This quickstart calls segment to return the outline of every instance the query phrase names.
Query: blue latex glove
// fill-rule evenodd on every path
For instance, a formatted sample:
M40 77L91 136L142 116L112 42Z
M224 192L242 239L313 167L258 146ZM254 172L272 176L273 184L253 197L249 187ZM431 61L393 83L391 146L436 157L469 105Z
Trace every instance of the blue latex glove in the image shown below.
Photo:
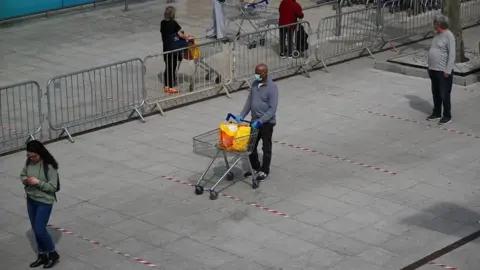
M236 115L235 120L239 123L243 122L244 118L241 116L237 116Z
M257 120L258 121L254 121L251 125L251 127L255 128L256 129L260 128L261 127L263 123L262 122Z

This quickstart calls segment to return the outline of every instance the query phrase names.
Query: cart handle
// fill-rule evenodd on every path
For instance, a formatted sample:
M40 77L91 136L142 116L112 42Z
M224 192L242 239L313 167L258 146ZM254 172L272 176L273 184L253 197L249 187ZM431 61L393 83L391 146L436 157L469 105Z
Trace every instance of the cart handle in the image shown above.
M236 116L234 114L230 113L228 113L226 119L226 121L228 121L232 118L234 118L235 120ZM251 123L251 121L245 120L241 121L247 123Z

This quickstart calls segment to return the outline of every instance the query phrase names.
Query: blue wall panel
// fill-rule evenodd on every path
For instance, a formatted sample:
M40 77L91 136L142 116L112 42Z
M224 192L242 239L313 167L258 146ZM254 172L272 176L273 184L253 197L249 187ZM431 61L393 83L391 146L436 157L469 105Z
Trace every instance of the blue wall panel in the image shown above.
M62 0L0 0L0 20L29 15L33 14L47 11L62 8Z
M67 8L69 7L76 6L84 4L88 4L96 2L98 2L98 0L63 0L63 8Z

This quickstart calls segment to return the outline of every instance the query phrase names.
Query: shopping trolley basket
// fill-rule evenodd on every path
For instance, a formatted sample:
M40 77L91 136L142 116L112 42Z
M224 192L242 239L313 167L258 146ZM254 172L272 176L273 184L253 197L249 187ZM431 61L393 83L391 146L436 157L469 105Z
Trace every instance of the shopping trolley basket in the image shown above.
M216 42L212 43L212 46L209 46L211 51L209 53L205 53L201 54L199 44L197 40L193 39L188 41L188 48L184 51L183 55L183 59L193 61L194 67L193 73L190 77L189 84L189 90L191 93L194 89L196 76L197 78L201 69L204 71L204 78L206 82L212 80L215 84L219 84L222 79L221 74L211 66L204 60L205 56L211 56L222 51L223 49L222 45ZM177 68L177 73L180 66L180 64ZM207 49L204 46L203 49Z
M252 166L249 161L248 156L254 149L258 134L258 129L250 128L250 132L244 135L242 134L238 136L230 137L228 139L222 138L222 130L219 128L197 136L193 138L193 149L195 153L204 156L206 155L212 158L211 160L195 186L195 194L199 195L204 193L204 187L200 184L207 181L204 180L205 176L210 169L217 158L223 157L225 164L227 170L225 172L209 190L211 200L216 200L218 197L218 192L214 189L225 179L231 181L235 179L232 170L241 160L245 160L249 165L249 169L252 176L252 188L256 190L259 186L259 182L255 177ZM229 120L236 117L229 113L226 119L227 123L234 123ZM227 154L235 156L233 163L228 162ZM250 123L248 120L243 122ZM246 127L249 125L242 125Z
M278 9L269 7L269 1L267 0L246 1L242 0L219 0L223 7L225 16L227 21L227 28L232 21L238 28L236 36L239 36L242 32L245 33L257 32L266 29L271 28L269 27L278 23L279 14ZM246 29L244 25L246 21L254 29Z

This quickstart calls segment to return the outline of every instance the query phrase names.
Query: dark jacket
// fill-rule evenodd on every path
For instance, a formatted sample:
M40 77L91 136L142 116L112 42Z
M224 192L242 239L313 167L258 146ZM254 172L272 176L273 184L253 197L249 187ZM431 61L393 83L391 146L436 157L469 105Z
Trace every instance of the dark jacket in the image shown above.
M297 22L298 19L303 19L304 15L302 11L302 7L294 0L282 0L282 1L279 7L279 26L291 24ZM288 28L295 29L296 25L294 25Z

